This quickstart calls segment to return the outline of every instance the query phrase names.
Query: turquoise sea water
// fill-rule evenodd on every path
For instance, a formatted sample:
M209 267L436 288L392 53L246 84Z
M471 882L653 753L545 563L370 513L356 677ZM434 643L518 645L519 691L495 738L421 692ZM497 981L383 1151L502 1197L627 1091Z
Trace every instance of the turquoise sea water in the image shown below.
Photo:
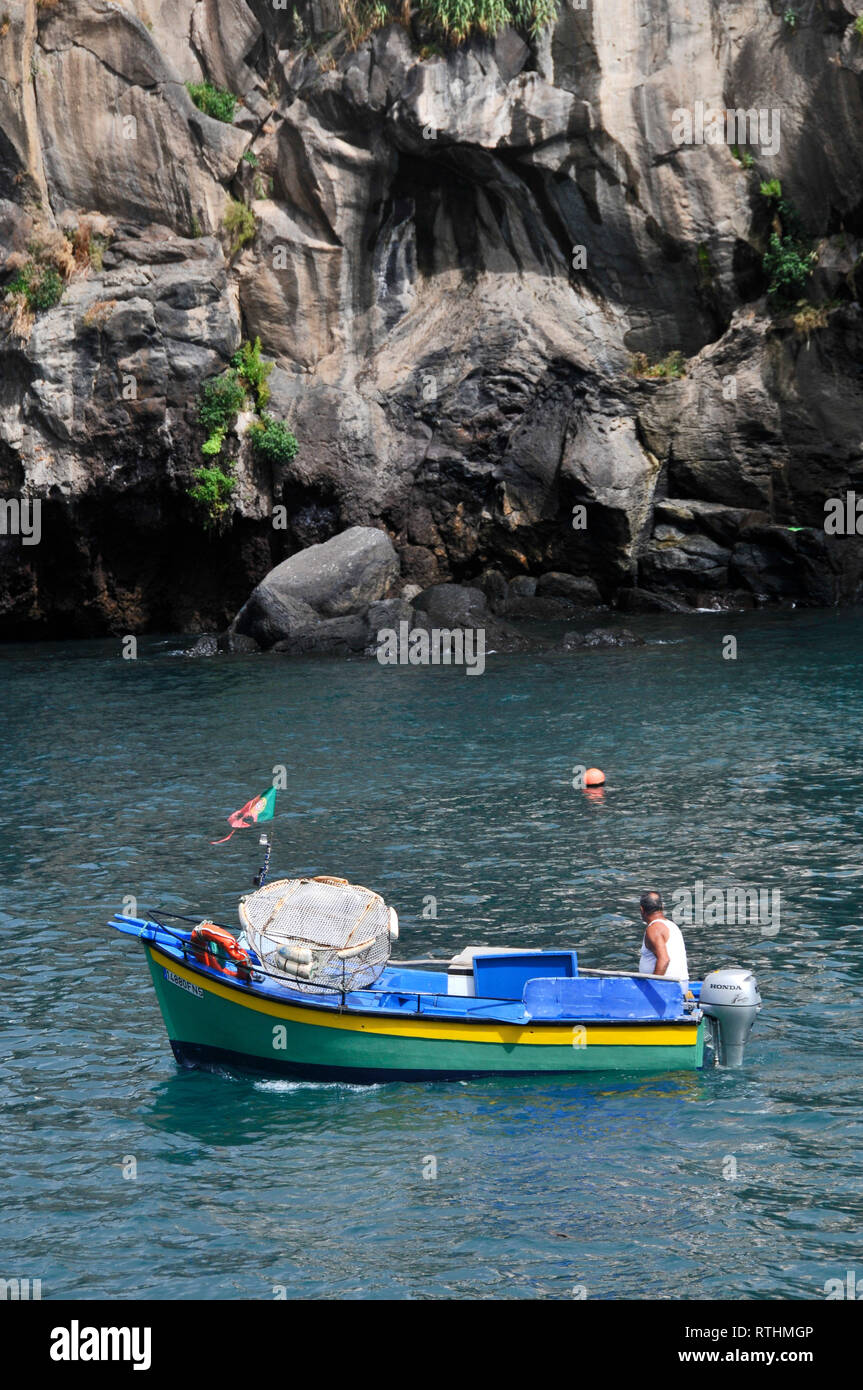
M642 619L645 649L489 658L485 675L271 656L188 659L182 639L144 641L135 662L121 660L119 642L0 648L3 717L2 844L3 1027L1 1276L41 1278L43 1298L270 1298L274 1297L517 1298L823 1298L825 1280L863 1274L861 1122L861 735L863 615L856 612ZM755 967L765 1003L742 1071L349 1087L252 1081L176 1069L139 947L104 926L124 900L232 921L261 855L253 831L212 849L227 814L264 788L280 762L290 773L276 819L275 872L338 873L379 889L401 914L400 956L448 955L468 944L576 945L583 965L629 969L637 959L639 891L744 885L782 893L778 932L747 922L686 930L693 974L730 961ZM570 785L577 764L604 767L608 790L592 798ZM738 660L722 659L724 635L737 636Z

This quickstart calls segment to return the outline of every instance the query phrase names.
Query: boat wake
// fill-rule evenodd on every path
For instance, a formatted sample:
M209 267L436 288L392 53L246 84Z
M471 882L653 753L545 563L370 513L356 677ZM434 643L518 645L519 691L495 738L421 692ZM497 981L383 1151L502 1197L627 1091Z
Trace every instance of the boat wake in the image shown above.
M258 1080L254 1084L254 1089L270 1093L277 1093L310 1090L332 1090L368 1093L382 1089L384 1083L357 1084L338 1081L285 1080L281 1079Z

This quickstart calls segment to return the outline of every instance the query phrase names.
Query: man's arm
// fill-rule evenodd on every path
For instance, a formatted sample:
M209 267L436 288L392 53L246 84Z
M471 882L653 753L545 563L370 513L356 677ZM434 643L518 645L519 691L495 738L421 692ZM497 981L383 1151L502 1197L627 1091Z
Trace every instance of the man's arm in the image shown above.
M645 931L645 942L656 958L655 975L664 976L669 964L670 959L667 949L668 929L660 920L648 924Z

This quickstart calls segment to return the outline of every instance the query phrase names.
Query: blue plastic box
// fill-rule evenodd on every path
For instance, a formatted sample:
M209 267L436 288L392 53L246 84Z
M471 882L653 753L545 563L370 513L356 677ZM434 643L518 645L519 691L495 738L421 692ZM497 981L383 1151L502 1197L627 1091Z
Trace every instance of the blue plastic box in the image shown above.
M475 996L486 998L521 1001L526 981L540 977L544 979L570 979L577 976L577 955L575 951L538 951L534 952L475 955L473 962Z

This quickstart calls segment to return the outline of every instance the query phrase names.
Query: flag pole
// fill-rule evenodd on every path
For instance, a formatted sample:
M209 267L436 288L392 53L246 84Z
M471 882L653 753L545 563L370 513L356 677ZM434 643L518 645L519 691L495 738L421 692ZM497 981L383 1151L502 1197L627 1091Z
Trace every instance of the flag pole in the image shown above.
M265 855L263 864L259 872L254 879L255 886L259 888L263 886L266 881L268 872L272 847L272 830L269 834L263 833L260 837L259 844L265 847Z

